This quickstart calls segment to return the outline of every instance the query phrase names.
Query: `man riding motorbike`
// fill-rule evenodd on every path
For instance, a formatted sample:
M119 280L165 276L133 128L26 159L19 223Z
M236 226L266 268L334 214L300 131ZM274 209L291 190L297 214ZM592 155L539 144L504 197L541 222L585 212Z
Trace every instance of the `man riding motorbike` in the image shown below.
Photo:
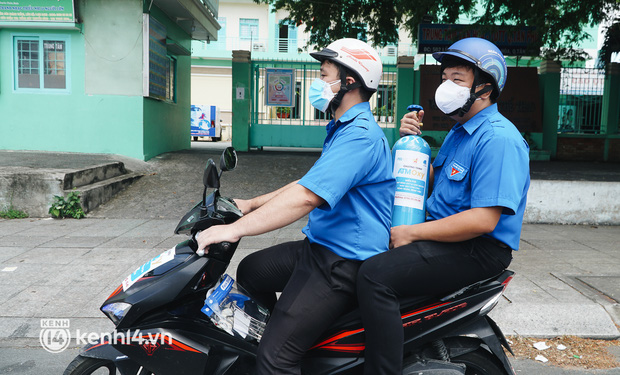
M431 176L435 176L431 194L427 202L427 221L421 224L396 226L391 229L391 250L375 256L364 262L358 273L358 295L366 337L365 374L401 374L403 355L403 329L399 307L399 298L425 295L436 296L497 275L507 268L512 259L512 251L518 249L522 223L529 183L529 147L515 126L498 112L496 101L506 82L507 70L504 57L499 49L489 41L478 38L467 38L454 43L447 51L432 54L441 64L441 83L436 92L435 101L440 110L457 122L445 139L431 167ZM406 113L401 122L401 135L419 134L424 111Z
M207 251L209 245L225 241L234 242L245 236L256 235L280 228L309 214L308 225L303 229L305 240L280 244L247 256L238 267L237 282L271 310L272 314L258 347L256 374L299 374L301 357L334 321L355 304L355 283L357 271L363 260L388 250L390 226L395 184L391 169L391 155L388 142L372 115L368 101L378 87L382 74L382 64L377 52L366 43L355 39L339 39L321 51L310 54L321 62L320 77L315 80L309 90L309 99L316 109L331 112L333 119L329 122L321 156L303 178L276 191L247 201L236 200L245 215L233 224L209 228L198 236L199 249ZM283 292L276 303L276 292Z

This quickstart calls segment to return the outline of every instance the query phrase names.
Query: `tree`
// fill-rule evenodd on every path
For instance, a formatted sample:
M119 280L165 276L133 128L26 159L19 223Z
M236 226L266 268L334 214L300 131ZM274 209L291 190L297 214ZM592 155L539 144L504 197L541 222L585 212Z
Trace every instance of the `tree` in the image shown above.
M540 36L540 45L544 54L556 58L571 57L576 60L580 55L574 47L589 37L583 27L597 25L616 10L620 9L620 0L534 0L530 2L519 0L326 0L253 0L259 3L273 4L274 11L285 10L290 14L285 20L294 22L298 26L304 24L310 35L309 45L324 47L336 39L346 37L370 37L375 45L382 46L398 42L398 29L403 28L409 32L413 41L417 39L418 25L422 23L455 23L462 16L468 16L476 26L505 25L532 26L536 27ZM359 25L367 25L367 31L360 34Z
M613 22L606 30L603 44L601 49L599 52L599 67L603 67L610 63L612 58L612 54L615 53L620 52L620 16L613 21Z

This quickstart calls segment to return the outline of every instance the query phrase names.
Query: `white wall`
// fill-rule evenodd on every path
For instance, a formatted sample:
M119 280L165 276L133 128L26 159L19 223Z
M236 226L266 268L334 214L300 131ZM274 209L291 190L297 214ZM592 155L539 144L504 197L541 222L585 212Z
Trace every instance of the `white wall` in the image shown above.
M232 120L231 118L232 96L232 69L224 67L214 67L212 68L202 66L198 67L193 67L192 72L191 99L192 104L199 105L216 105L220 110L220 118L223 124L230 124Z
M620 183L612 182L570 181L542 180L532 180L528 193L527 204L524 217L524 222L529 223L585 224L597 224L620 225Z

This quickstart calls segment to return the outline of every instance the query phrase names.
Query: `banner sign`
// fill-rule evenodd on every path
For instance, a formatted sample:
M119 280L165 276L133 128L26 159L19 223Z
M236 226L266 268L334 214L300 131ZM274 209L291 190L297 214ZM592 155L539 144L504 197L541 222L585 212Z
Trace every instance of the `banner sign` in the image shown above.
M286 69L266 68L265 71L267 86L265 102L267 106L294 107L295 105L294 99L295 69Z
M477 37L489 40L495 44L502 52L505 56L535 56L539 55L540 49L540 39L537 31L535 27L502 26L484 26L468 25L446 24L420 24L418 32L418 54L425 54L446 51L451 44L461 39L469 37Z
M40 22L75 22L74 11L74 0L0 0L0 22L8 21L15 22L33 21Z

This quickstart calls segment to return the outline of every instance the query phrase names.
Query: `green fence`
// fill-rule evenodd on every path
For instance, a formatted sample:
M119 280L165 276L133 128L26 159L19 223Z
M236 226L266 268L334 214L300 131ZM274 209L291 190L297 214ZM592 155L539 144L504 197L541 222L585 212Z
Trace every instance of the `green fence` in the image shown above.
M258 148L267 147L322 147L325 134L325 126L329 122L330 117L312 107L308 99L308 90L312 82L320 76L319 71L320 67L319 63L288 61L252 61L251 70L251 86L252 94L250 124L249 146ZM370 100L371 107L379 125L385 129L394 128L394 117L396 82L396 66L384 66L384 73L377 92ZM294 93L292 107L280 107L267 105L267 88L265 68L294 69Z
M599 134L601 131L601 123L603 96L605 77L605 70L592 68L563 68L561 72L559 112L558 125L558 132L563 133L594 134Z

